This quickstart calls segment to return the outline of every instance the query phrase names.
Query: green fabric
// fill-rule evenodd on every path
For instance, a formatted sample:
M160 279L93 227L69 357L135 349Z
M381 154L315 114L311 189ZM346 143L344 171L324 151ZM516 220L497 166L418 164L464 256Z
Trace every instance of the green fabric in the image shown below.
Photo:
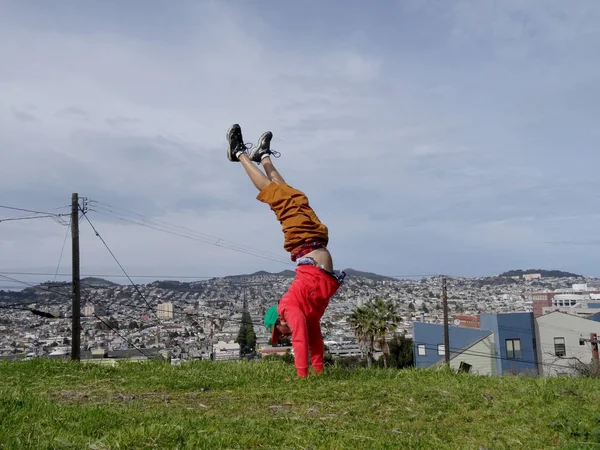
M265 314L264 319L264 324L271 332L276 323L279 317L277 310L277 305L274 305L268 309Z

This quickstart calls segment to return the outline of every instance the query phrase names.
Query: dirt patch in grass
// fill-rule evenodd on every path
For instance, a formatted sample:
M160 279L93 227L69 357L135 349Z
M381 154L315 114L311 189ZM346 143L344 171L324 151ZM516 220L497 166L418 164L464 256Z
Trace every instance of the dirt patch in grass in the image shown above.
M61 389L50 393L49 394L50 399L59 404L90 404L95 405L104 404L119 405L117 404L127 405L138 403L143 403L147 405L167 405L171 404L192 409L207 409L209 400L204 392L172 393L160 391L138 392L116 392L113 390L91 390L86 391L66 389Z

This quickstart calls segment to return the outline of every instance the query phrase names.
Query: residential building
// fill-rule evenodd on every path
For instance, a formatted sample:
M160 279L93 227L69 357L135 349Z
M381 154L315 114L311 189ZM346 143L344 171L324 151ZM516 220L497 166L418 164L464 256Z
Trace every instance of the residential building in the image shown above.
M455 314L451 316L452 322L455 326L469 328L480 328L480 315L465 315Z
M496 366L493 358L494 350L492 332L485 330L450 326L449 330L450 342L450 361L451 367L458 369L461 364L469 364L472 368L469 372L483 375L495 375ZM413 350L416 367L423 368L443 363L445 357L444 336L443 325L427 323L415 322L413 326L414 341Z
M480 329L449 326L450 366L457 369L468 367L471 373L487 375L532 372L537 374L538 366L534 319L533 313L522 312L502 314L480 314L481 325ZM437 324L413 322L414 344L415 367L428 367L443 362L445 355L443 324Z
M213 360L240 360L240 345L232 341L227 342L223 341L219 341L213 344Z
M173 319L173 303L171 302L167 302L159 304L158 303L157 314L158 318L163 319Z
M567 288L557 289L553 291L534 292L530 292L522 294L525 299L532 303L534 316L538 317L545 313L543 308L548 308L552 306L559 307L575 306L579 302L585 300L594 300L600 294L600 290L590 289L587 283L572 284L572 288Z
M507 313L503 314L481 314L481 328L493 332L495 336L495 347L496 373L501 374L510 373L537 372L537 350L535 336L535 325L533 313Z
M569 374L576 374L573 365L579 363L590 364L592 356L592 347L589 341L591 332L600 336L600 322L559 311L553 311L535 319L536 323L536 336L537 336L540 373L551 376Z

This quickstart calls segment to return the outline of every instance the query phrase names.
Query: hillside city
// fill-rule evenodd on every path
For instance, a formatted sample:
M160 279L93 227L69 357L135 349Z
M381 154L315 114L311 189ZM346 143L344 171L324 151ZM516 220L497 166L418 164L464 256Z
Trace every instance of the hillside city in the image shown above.
M176 361L199 359L239 359L239 345L234 342L239 332L244 308L249 312L257 338L257 347L267 352L270 335L262 323L264 311L278 301L293 280L293 271L276 274L262 272L245 276L232 276L192 282L157 281L144 285L121 285L98 279L82 279L81 342L82 352L120 352L124 356L137 357L160 353ZM329 306L322 320L324 341L332 354L341 356L360 354L354 333L346 320L355 308L378 297L393 302L402 318L397 331L410 339L413 322L443 323L440 278L394 279L348 269L349 275ZM22 309L0 308L0 357L13 357L66 356L70 351L71 327L71 285L54 283L25 289L19 293L0 291L0 305L13 305L21 301L28 305ZM600 279L577 277L545 277L518 275L480 278L447 278L447 289L450 323L458 325L457 318L484 313L498 313L532 311L532 303L527 293L569 288L573 283L586 283L591 288L600 288ZM44 312L48 317L32 314L31 309Z

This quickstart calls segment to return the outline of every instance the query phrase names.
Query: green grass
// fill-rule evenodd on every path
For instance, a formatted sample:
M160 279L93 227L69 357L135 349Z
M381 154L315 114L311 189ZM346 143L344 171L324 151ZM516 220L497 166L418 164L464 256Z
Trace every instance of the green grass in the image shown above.
M111 367L42 360L0 364L0 449L40 448L117 449L149 448L168 449L272 448L317 449L548 449L600 449L600 383L593 379L562 379L515 377L483 377L453 374L443 369L423 370L403 370L361 369L354 371L330 368L323 376L296 379L294 367L277 361L212 363L202 362L175 367L160 362L126 363Z

